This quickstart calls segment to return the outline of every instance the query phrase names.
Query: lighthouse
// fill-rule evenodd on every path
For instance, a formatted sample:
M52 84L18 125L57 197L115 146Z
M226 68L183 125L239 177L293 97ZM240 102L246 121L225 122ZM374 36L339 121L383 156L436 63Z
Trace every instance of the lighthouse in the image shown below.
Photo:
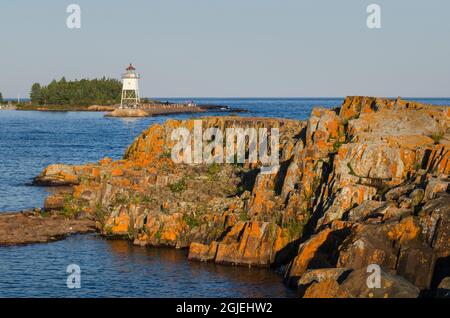
M140 106L140 102L139 89L138 81L140 77L136 70L131 63L126 69L126 73L122 74L122 79L123 85L122 90L121 103L120 108L136 108Z

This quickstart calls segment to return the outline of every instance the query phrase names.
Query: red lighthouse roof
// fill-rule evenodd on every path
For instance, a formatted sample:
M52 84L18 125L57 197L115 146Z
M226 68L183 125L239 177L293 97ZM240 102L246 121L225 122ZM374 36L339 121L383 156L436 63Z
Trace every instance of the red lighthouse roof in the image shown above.
M134 71L135 69L131 63L130 63L128 67L125 69L128 71Z

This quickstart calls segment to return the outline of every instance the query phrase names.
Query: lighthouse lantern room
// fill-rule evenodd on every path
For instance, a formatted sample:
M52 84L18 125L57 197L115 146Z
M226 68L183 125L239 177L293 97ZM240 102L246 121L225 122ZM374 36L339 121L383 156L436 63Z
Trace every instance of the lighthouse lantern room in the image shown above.
M136 70L131 63L126 69L126 73L122 74L122 80L123 84L122 91L120 108L138 108L140 105L139 86L138 81L140 77Z

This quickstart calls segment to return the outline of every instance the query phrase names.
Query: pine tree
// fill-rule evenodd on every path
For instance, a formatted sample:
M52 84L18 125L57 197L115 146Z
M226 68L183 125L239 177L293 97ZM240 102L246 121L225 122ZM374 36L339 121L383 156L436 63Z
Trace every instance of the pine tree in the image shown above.
M107 105L120 102L121 84L119 80L106 78L88 80L86 79L67 81L64 77L59 80L60 81L54 80L46 86L42 86L38 83L33 84L31 89L30 96L32 103L36 105L69 105L84 106L96 104L103 105Z
M32 103L35 104L42 105L44 101L42 97L41 87L39 83L34 83L32 86L30 94L30 98Z

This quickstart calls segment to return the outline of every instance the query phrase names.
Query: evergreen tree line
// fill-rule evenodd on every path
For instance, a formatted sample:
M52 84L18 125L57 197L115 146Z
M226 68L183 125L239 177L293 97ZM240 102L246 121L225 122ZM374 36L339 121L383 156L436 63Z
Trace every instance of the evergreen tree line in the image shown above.
M64 77L59 80L60 81L54 80L46 86L42 86L38 83L34 83L31 88L30 97L32 104L39 105L72 105L87 106L96 104L97 105L110 105L120 103L120 100L122 85L119 80L104 77L100 79L84 79L71 81L67 81Z

